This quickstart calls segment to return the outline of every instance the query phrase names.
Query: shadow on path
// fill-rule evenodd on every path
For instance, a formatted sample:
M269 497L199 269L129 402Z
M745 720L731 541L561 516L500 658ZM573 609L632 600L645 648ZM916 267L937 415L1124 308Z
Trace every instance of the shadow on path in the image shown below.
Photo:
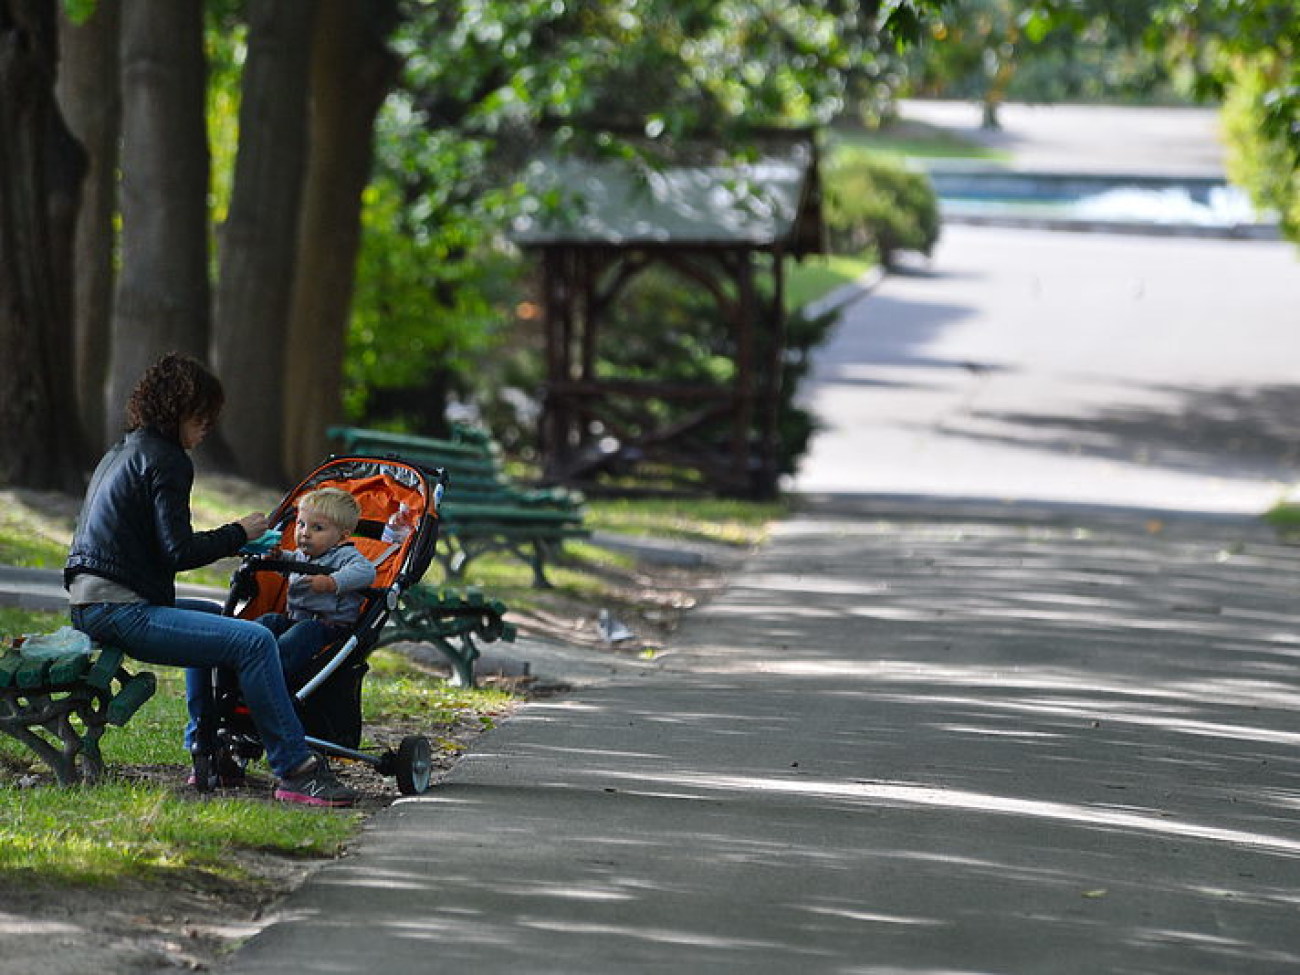
M1272 385L1253 388L1149 387L1173 400L1169 409L1115 405L1088 415L1070 416L976 410L974 419L995 422L1005 433L962 431L961 436L1046 451L1127 460L1176 471L1240 477L1270 476L1284 483L1300 482L1300 385Z
M1244 520L1156 520L1133 510L940 508L843 496L807 503L717 601L694 613L659 674L587 689L577 696L533 705L488 737L429 798L403 802L375 821L358 855L322 872L292 904L289 916L240 953L231 972L273 971L307 945L321 961L300 971L359 971L382 949L387 971L566 972L612 971L922 973L1293 972L1300 963L1300 927L1294 923L1300 879L1300 694L1295 679L1300 647L1292 616L1300 554Z

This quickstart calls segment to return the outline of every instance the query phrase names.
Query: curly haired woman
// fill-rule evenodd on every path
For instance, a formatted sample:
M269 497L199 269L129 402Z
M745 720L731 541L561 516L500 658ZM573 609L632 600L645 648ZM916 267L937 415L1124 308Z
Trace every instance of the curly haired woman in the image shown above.
M197 675L219 667L235 671L277 781L275 799L324 806L350 806L357 796L333 775L325 759L311 752L286 685L274 636L258 623L221 616L212 603L175 598L175 574L232 555L267 529L266 515L256 512L211 531L194 532L189 501L195 472L189 454L215 425L225 400L221 382L192 357L170 353L149 368L133 390L126 408L127 435L102 458L90 482L65 568L73 625L99 641L114 645L142 662L193 668L187 675L191 720L186 732L186 746L194 746L199 717L210 705L210 692Z

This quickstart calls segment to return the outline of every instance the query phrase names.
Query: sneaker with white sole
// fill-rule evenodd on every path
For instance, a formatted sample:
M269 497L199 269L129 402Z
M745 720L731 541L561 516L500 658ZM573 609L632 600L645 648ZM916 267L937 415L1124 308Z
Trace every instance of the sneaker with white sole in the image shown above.
M327 807L346 807L354 805L359 797L356 792L339 781L330 768L325 758L315 755L310 763L293 775L279 780L273 794L275 800Z

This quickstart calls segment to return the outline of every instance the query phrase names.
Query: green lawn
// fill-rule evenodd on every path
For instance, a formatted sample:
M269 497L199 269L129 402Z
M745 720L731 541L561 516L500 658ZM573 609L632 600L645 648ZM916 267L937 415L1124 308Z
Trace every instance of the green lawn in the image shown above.
M1009 159L1010 155L1005 151L978 145L949 132L919 123L910 122L887 125L881 128L869 130L860 126L842 125L830 130L827 140L827 158L833 162L837 154L877 153L918 159L933 158L955 158L1000 161Z
M813 255L800 262L789 261L786 285L786 307L791 310L805 306L833 292L843 286L859 280L874 266L874 262L862 257L851 257L840 255Z

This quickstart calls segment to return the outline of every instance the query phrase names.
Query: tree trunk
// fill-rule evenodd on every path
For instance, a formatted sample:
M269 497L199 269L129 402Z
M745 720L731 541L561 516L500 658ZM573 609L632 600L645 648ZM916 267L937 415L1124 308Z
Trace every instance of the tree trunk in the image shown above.
M386 46L387 28L394 6L390 0L322 0L314 39L311 74L312 104L308 173L299 236L299 255L285 363L285 467L302 474L318 465L327 451L325 428L340 417L342 370L360 237L360 199L371 170L374 119L397 74L399 62Z
M55 102L54 88L58 58L56 6L54 0L0 0L0 346L5 356L5 374L0 381L0 483L41 488L80 490L81 466L71 396L71 244L81 178L85 170L84 154L66 129Z
M242 473L265 484L280 483L286 478L282 463L283 374L303 181L306 169L308 78L315 0L250 0L248 56L243 73L239 144L230 213L219 235L220 274L215 303L213 361L226 386L227 401L222 430Z
M175 351L202 357L207 351L210 328L207 203L210 165L205 123L206 64L203 52L203 10L201 0L122 0L122 100L121 269L115 293L107 415L110 439L120 432L123 406L139 375L162 354Z
M87 151L89 168L83 188L74 246L72 346L75 375L75 397L82 443L87 454L82 461L88 464L106 447L105 395L110 347L115 238L113 219L116 209L117 166L121 116L119 73L120 5L111 2L98 4L92 16L82 24L73 24L66 16L60 17L61 66L56 93L71 130Z

